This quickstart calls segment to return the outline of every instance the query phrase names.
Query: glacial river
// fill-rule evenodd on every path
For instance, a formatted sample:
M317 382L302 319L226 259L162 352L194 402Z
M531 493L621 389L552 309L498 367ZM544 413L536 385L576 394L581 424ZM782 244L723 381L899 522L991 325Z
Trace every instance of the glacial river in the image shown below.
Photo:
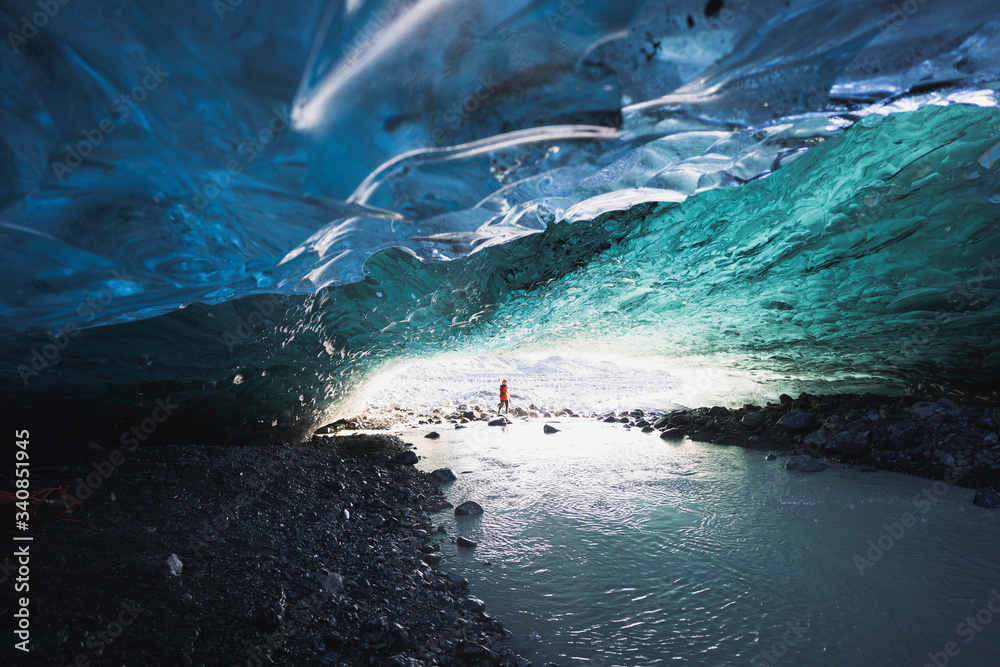
M892 473L858 471L835 464L819 474L788 473L760 452L688 441L668 443L653 435L585 419L548 420L562 432L544 435L541 421L519 422L505 428L476 423L457 431L443 424L436 442L422 437L430 428L403 432L404 439L416 445L421 469L452 468L459 478L444 488L452 504L474 499L487 510L480 518L457 517L449 510L433 516L454 537L465 536L479 543L473 550L445 542L441 567L469 578L473 591L513 634L510 645L536 664L613 666L672 665L984 666L1000 664L1000 592L1000 512L973 506L971 490Z

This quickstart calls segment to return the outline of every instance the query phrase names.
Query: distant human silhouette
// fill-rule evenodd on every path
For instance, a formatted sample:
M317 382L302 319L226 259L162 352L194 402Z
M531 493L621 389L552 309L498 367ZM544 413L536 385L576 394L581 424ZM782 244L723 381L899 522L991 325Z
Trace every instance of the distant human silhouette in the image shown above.
M500 388L500 401L497 414L500 415L501 410L505 409L505 414L509 413L509 396L507 384L507 380L503 378Z

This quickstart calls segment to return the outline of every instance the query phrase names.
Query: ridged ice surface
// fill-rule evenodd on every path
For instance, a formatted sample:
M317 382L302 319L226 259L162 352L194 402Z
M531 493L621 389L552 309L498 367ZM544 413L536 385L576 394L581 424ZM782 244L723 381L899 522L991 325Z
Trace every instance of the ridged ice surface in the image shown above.
M32 33L34 3L6 3L0 14L9 47L0 51L0 212L4 396L20 406L95 401L124 421L146 413L155 398L170 394L189 416L238 435L276 423L313 424L381 366L451 350L494 354L584 343L630 357L695 358L816 388L899 390L923 382L989 382L997 370L998 211L1000 12L992 0L966 3L814 2L471 2L416 0L274 3L246 0L238 5L149 2L68 3Z
M479 423L461 431L447 430L429 446L414 430L423 470L451 467L459 478L445 489L453 505L474 499L486 509L481 517L457 517L448 509L434 518L452 534L477 541L475 550L444 543L442 567L466 577L512 634L510 645L535 663L627 667L675 664L724 666L773 664L872 667L945 663L945 647L953 642L950 664L989 665L1000 650L1000 635L983 623L1000 604L993 555L999 546L996 512L971 505L972 490L900 475L836 468L813 474L787 472L758 452L686 441L669 445L652 435L583 420L556 419L560 433L544 434L539 420L498 428Z

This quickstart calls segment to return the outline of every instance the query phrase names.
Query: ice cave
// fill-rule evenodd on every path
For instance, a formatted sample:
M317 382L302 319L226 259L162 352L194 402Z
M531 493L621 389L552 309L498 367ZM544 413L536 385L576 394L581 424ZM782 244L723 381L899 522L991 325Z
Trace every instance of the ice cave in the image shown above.
M989 665L1000 651L1000 595L982 582L996 582L1000 481L1000 5L994 0L358 0L6 0L0 7L0 403L7 432L0 502L16 547L23 513L39 560L23 605L9 559L3 569L5 622L15 634L1 655L24 664L635 665ZM474 522L439 511L478 497L487 512ZM223 548L251 555L245 579L224 568ZM510 412L494 425L499 380L511 378ZM131 543L133 552L118 566L96 561ZM67 550L89 563L75 580ZM770 580L772 569L795 574L785 586ZM270 502L288 505L288 528ZM80 606L91 591L102 609Z

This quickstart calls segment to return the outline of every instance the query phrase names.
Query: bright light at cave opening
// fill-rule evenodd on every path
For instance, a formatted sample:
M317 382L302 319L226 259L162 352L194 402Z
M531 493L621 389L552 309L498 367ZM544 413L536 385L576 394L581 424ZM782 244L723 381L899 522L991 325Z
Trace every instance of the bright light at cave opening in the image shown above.
M418 361L396 365L373 377L357 400L355 407L422 409L445 406L478 405L488 409L496 407L500 381L507 378L511 394L511 408L536 406L541 410L557 411L566 408L579 412L603 412L615 410L648 409L662 410L674 406L695 407L711 405L737 406L749 401L772 398L780 378L737 370L730 360L718 358L670 358L658 356L633 357L575 348L546 349L502 355L442 354Z

